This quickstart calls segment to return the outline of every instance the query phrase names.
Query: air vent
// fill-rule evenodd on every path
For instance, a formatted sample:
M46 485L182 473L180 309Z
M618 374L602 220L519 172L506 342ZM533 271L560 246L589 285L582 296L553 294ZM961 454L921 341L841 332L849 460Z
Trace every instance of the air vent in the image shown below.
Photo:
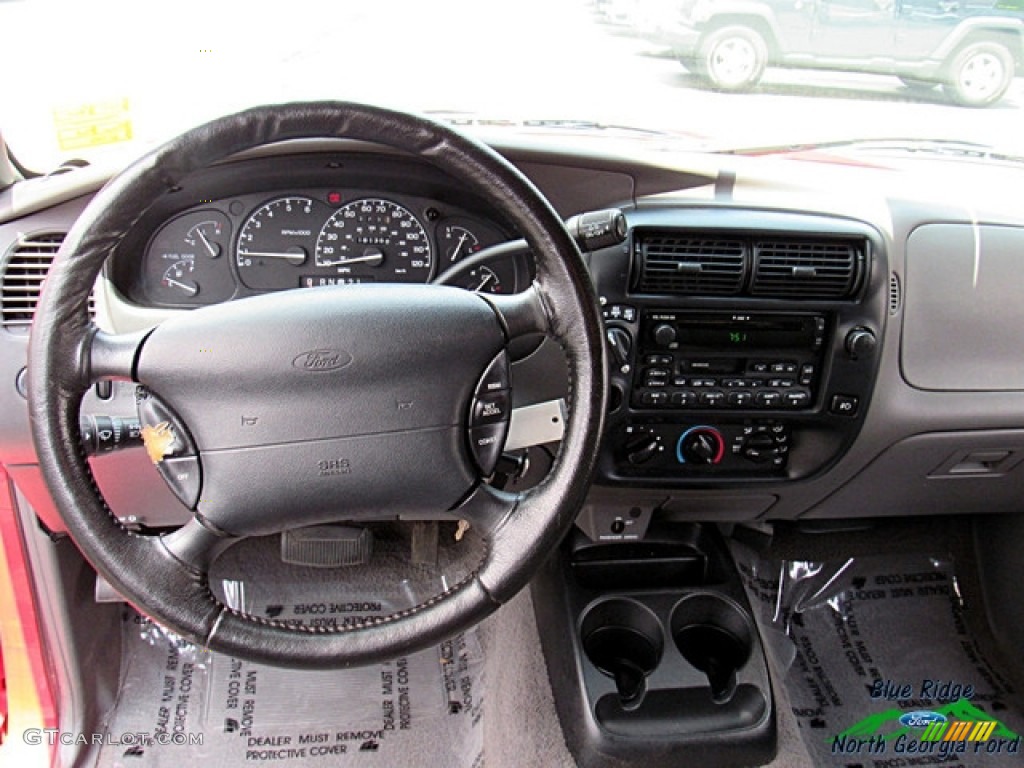
M21 238L12 250L0 283L0 307L2 311L2 326L9 328L26 328L31 325L41 288L57 251L65 237L64 233L43 233ZM89 309L90 315L94 314L94 301L90 295Z
M900 310L902 299L901 285L898 277L896 273L892 273L890 277L889 298L889 311L890 315L896 315Z
M641 269L638 291L653 293L693 295L734 295L740 292L745 275L747 245L740 239L667 233L650 233L638 238L638 247Z
M855 291L863 249L857 244L846 241L773 239L754 242L754 273L750 293L759 296L834 298L848 297Z

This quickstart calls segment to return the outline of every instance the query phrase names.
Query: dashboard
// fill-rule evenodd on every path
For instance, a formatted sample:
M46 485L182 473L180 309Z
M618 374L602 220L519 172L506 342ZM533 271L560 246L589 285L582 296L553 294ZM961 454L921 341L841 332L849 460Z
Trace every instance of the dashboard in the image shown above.
M590 148L545 147L497 141L493 144L531 178L562 216L621 207L629 229L624 243L584 254L604 316L611 389L596 478L579 523L595 539L638 538L655 518L736 521L1017 510L1024 469L1024 431L1014 415L1024 412L1024 372L1012 360L1015 318L1008 296L1024 241L1024 217L995 192L1014 175L1005 169L973 168L966 171L994 194L977 196L970 209L926 175L904 174L896 167L797 163L783 160L606 153ZM159 198L112 252L95 292L97 324L118 332L142 329L196 307L277 291L358 283L432 282L488 247L519 236L509 222L450 178L420 161L356 142L303 142L251 152L197 173ZM49 525L60 526L43 489L31 444L23 388L31 296L20 288L29 267L39 274L75 218L108 175L87 169L73 179L38 179L18 201L0 197L4 327L0 334L0 461ZM147 525L170 525L187 512L160 482L124 483L146 468L134 451L93 457L94 470L114 509L143 509ZM568 395L565 361L556 344L520 350L512 366L512 416L558 413ZM532 280L530 257L507 252L459 273L454 283L469 290L497 293L521 292ZM82 414L126 418L135 412L134 387L118 382L87 397ZM558 450L549 428L546 448Z

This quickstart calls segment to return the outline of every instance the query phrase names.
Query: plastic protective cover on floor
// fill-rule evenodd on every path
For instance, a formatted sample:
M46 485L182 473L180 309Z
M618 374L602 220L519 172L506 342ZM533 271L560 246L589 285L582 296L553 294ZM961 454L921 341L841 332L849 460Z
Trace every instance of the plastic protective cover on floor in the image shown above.
M975 766L1024 764L1019 734L1024 734L1024 724L1011 683L1003 676L990 648L972 634L968 612L979 607L966 603L953 561L912 555L860 558L823 563L761 559L749 549L738 545L734 551L768 650L785 672L782 682L814 765L871 768L906 766Z
M123 633L122 683L119 697L107 730L111 742L127 734L150 734L142 743L105 744L97 764L103 768L198 765L235 766L417 766L467 768L482 765L483 654L474 629L434 648L374 666L340 671L298 671L256 664L197 648L180 640L132 611L126 611ZM389 597L324 596L323 586L311 591L308 584L282 584L278 579L271 590L246 581L227 581L220 583L229 606L296 624L336 625L390 612L417 603L405 582Z

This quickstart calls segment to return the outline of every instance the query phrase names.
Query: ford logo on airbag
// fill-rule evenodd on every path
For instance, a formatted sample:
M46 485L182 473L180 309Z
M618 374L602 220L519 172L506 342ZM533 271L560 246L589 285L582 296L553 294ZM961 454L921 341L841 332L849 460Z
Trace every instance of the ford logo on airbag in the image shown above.
M899 722L904 726L916 728L923 728L933 722L946 722L947 718L943 715L939 713L931 711L914 711L904 714L899 718Z
M292 362L294 367L301 370L319 372L336 370L347 366L352 360L352 356L343 350L329 348L312 350L302 353L295 357Z

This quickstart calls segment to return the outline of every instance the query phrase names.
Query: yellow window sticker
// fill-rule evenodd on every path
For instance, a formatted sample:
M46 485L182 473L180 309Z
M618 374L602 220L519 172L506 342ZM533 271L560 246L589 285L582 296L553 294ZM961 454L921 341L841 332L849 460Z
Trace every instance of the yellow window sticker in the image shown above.
M59 148L64 151L73 150L129 141L132 139L132 129L128 99L119 99L72 106L53 108L53 116Z

